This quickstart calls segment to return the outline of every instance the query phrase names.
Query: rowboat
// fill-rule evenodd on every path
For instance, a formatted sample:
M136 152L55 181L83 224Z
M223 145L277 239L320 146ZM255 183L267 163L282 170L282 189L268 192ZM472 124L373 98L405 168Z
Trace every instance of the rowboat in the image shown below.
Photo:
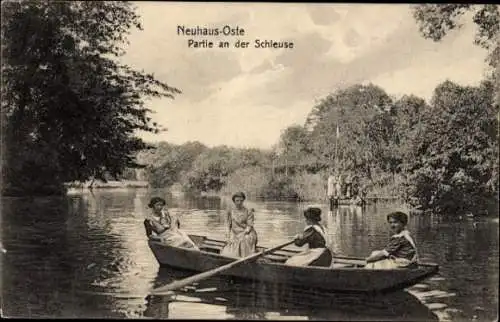
M330 201L330 208L333 208L339 206L357 206L361 207L366 205L367 203L365 199L361 199L360 201L356 202L355 202L350 198L339 198L341 199L330 198L329 203Z
M335 256L333 267L300 267L285 265L284 263L287 259L300 251L287 248L283 248L256 260L237 265L220 274L228 278L303 287L342 293L368 293L389 292L404 289L420 282L438 272L438 265L421 263L411 268L385 269L371 269L365 268L365 261L360 258L345 257ZM200 250L189 249L170 246L150 238L148 242L150 248L160 265L167 267L195 272L204 272L228 264L236 259L219 255L226 242L197 235L190 235L191 239L197 244ZM263 247L256 247L259 252L267 249Z

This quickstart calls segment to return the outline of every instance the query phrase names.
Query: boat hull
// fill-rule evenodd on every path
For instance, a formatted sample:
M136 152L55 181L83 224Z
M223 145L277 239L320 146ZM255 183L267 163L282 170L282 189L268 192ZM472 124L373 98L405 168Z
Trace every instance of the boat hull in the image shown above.
M318 267L298 267L285 265L281 263L268 261L264 262L258 260L241 264L226 270L222 275L233 278L278 284L283 284L300 287L313 288L337 292L349 292L362 293L385 292L403 289L415 284L428 277L437 273L438 269L437 265L429 264L421 264L418 268L406 269L379 270L353 266L349 267L328 268ZM149 240L149 246L160 265L189 271L200 272L211 270L234 261L235 260L212 252L172 247L153 240Z

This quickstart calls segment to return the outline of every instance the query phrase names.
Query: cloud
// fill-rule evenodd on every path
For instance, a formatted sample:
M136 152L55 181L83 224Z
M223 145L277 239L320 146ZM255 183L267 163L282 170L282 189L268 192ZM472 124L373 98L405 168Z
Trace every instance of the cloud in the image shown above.
M307 7L307 10L311 19L316 25L325 26L331 25L340 19L342 15L334 8L330 7L326 5L312 5Z
M349 47L356 47L359 45L360 45L361 36L360 35L357 31L353 29L349 29L345 35L344 34L343 42Z
M185 96L188 96L194 103L204 99L211 94L214 89L213 84L218 82L230 80L240 74L242 70L239 62L236 57L227 55L222 52L208 51L203 52L196 52L181 59L172 62L172 68L157 75L161 78L174 80L182 90Z
M177 106L171 109L167 108L162 111L168 118L164 116L162 124L170 129L163 134L172 143L181 144L187 141L199 141L210 146L214 146L223 144L240 147L268 147L277 141L284 127L276 126L277 122L284 124L302 124L310 109L312 102L308 101L296 101L286 110L275 107L271 105L235 104L228 100L212 101L208 100L195 106ZM151 134L143 134L143 138L150 141L163 141L164 137Z
M144 31L131 34L128 54L124 58L127 63L155 74L158 78L181 89L184 93L175 100L153 100L147 106L158 112L154 115L154 120L168 127L170 131L157 136L143 136L149 139L181 143L187 140L198 140L208 145L229 144L268 147L275 143L280 131L292 123L302 124L315 101L336 89L355 83L372 82L380 85L389 93L414 93L427 98L438 83L446 78L472 83L481 79L485 52L473 44L473 30L469 27L449 34L439 44L425 39L420 35L407 5L398 5L271 3L175 3L146 2L137 4L143 21ZM236 37L211 37L212 41L227 40L233 44L237 39L250 42L250 48L208 49L187 48L187 37L177 35L177 25L209 27L236 26L245 30L245 35ZM259 49L251 47L255 38L279 41L294 41L295 49Z

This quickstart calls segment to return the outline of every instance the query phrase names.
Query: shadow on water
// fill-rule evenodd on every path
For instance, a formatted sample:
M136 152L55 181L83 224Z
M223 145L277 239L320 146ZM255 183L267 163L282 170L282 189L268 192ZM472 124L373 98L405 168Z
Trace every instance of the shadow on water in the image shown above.
M148 200L152 193L122 190L111 192L107 191L53 198L2 198L2 246L8 251L1 255L1 291L2 313L11 318L58 318L62 317L77 318L122 318L142 315L136 311L143 311L144 297L149 292L149 283L156 275L154 257L149 253L143 233L142 221ZM201 206L218 208L221 202L213 198L208 198L201 202L185 201L194 207ZM205 222L208 217L195 215Z
M211 318L221 318L221 312L228 318L243 319L257 319L261 320L281 318L305 318L313 320L327 320L332 321L350 320L405 321L438 321L437 316L433 313L414 296L404 291L396 292L386 295L373 296L337 294L287 286L266 284L257 282L247 282L231 280L223 277L215 277L186 287L177 291L172 295L147 295L146 300L146 309L143 316L157 319L176 318ZM180 271L169 268L160 268L154 282L154 288L194 274L190 272ZM185 316L185 312L191 312L190 316ZM183 316L178 315L177 312L182 312Z
M43 198L2 198L2 242L7 251L1 258L2 287L1 291L2 313L11 318L56 318L60 317L83 318L109 317L116 318L125 316L119 312L114 312L108 308L114 307L115 297L102 297L98 299L88 296L82 296L80 291L90 289L94 280L105 280L119 274L118 260L123 260L124 245L119 236L111 234L107 224L97 225L92 223L91 216L100 216L100 211L92 214L88 205L83 198L47 197ZM116 208L116 199L100 199L100 207ZM112 292L114 287L109 286L107 291ZM130 199L125 195L123 200Z

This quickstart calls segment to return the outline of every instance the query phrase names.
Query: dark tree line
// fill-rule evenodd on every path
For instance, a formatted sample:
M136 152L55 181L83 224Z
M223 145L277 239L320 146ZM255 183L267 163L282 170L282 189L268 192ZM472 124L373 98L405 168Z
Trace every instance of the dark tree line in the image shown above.
M394 98L375 85L354 85L330 94L313 107L304 126L292 125L284 130L279 142L272 151L230 148L225 146L209 148L191 143L180 146L161 144L149 161L150 181L154 186L168 186L177 181L182 183L186 190L197 192L229 192L243 189L265 198L325 198L326 178L333 172L355 175L369 195L379 195L388 192L426 210L442 213L482 212L494 204L498 189L498 106L494 102L495 89L491 81L487 80L478 86L461 86L450 81L438 85L430 102L412 95Z
M148 146L134 134L136 130L156 132L161 129L149 117L149 110L143 105L146 97L163 97L172 98L181 91L157 80L154 76L134 69L121 63L119 59L123 54L127 35L131 28L141 28L139 18L131 4L126 2L101 2L25 1L2 3L2 156L3 194L16 194L59 193L63 182L77 180L83 181L90 178L105 179L106 174L116 177L128 167L136 167L135 154Z

